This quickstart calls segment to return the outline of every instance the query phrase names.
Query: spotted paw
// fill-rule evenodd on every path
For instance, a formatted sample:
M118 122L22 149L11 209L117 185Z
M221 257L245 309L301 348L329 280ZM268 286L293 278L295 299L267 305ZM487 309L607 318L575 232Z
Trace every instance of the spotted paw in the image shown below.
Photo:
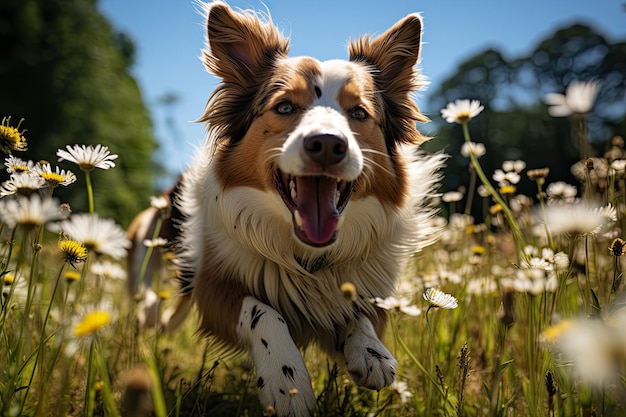
M398 364L397 361L380 341L373 330L369 321L362 323L363 319L352 330L348 332L345 343L344 352L347 370L356 384L375 390L379 390L386 386L390 385L395 379Z

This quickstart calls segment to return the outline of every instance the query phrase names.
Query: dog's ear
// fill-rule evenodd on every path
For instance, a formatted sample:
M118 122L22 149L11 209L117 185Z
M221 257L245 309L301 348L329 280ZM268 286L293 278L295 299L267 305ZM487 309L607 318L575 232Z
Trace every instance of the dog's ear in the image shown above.
M372 39L368 36L361 37L349 45L350 61L362 62L369 67L382 101L381 105L384 109L383 126L388 142L388 148L392 149L394 144L401 143L407 143L418 144L426 140L416 129L416 121L424 122L428 120L419 110L412 98L412 94L418 89L423 87L415 67L419 60L421 43L422 25L422 20L419 14L411 14L401 20L381 35Z
M203 61L208 71L220 77L226 82L233 82L242 86L247 86L259 79L260 74L273 69L273 63L278 57L287 55L289 48L289 42L270 21L269 17L263 22L256 13L249 11L235 12L226 4L222 2L216 2L207 6L207 26L208 50L203 51Z

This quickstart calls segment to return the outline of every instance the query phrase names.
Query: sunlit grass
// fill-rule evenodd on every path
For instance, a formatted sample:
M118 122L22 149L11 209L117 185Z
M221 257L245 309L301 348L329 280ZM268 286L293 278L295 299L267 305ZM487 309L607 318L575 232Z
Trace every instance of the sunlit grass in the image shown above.
M397 382L377 393L354 385L341 365L311 346L303 353L317 397L316 416L617 416L626 414L626 320L622 276L625 249L621 238L626 198L624 163L600 158L587 165L577 186L549 182L549 168L525 172L524 161L504 161L498 173L483 173L478 158L487 158L490 150L472 142L467 125L481 113L476 102L473 108L450 107L447 118L464 126L465 154L479 181L467 189L471 196L458 193L444 197L442 217L435 219L444 229L438 242L415 255L401 280L396 298L371 300L390 314L385 342L399 362ZM0 188L6 193L0 200L2 301L0 313L0 394L0 415L139 416L258 416L270 414L259 405L253 368L247 357L220 349L217 343L197 336L195 314L177 332L165 333L160 328L141 326L138 312L144 300L129 297L120 264L126 244L114 219L99 219L91 188L86 191L91 213L72 213L54 199L53 187L45 182L29 182L12 178ZM175 299L175 281L155 281L156 307L162 313ZM56 173L71 177L71 172L52 167L37 171L37 163L8 158L10 172ZM460 202L481 199L484 219L478 222ZM518 196L515 185L522 180L536 183L537 196ZM101 154L108 164L96 167L109 170L116 155ZM356 294L348 284L341 289L348 301ZM163 250L161 246L148 242L150 251ZM90 148L81 148L87 160ZM461 118L449 113L463 110ZM32 192L34 183L42 190Z

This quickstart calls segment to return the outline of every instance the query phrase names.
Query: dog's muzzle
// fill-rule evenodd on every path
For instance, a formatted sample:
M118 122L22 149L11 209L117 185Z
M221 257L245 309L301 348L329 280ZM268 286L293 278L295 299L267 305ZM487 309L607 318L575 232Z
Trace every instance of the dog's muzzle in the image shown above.
M303 150L303 157L308 159L305 163L312 174L302 175L294 175L282 172L279 168L274 175L274 183L286 206L292 214L295 235L305 244L316 247L322 247L332 244L337 238L338 227L341 214L348 202L353 191L353 182L343 180L331 173L337 172L337 168L348 156L348 141L340 136L329 134L316 134L304 138L302 142Z

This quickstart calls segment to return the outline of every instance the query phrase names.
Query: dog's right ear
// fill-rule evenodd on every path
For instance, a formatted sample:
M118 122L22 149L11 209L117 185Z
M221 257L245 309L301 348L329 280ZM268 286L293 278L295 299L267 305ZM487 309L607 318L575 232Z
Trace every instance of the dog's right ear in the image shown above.
M274 67L273 63L277 58L287 55L289 48L289 42L272 23L269 17L264 21L253 11L234 12L225 2L215 2L206 6L208 50L203 51L203 61L208 71L221 78L226 82L232 82L245 87L250 85L255 80L263 79L263 73L269 73Z

